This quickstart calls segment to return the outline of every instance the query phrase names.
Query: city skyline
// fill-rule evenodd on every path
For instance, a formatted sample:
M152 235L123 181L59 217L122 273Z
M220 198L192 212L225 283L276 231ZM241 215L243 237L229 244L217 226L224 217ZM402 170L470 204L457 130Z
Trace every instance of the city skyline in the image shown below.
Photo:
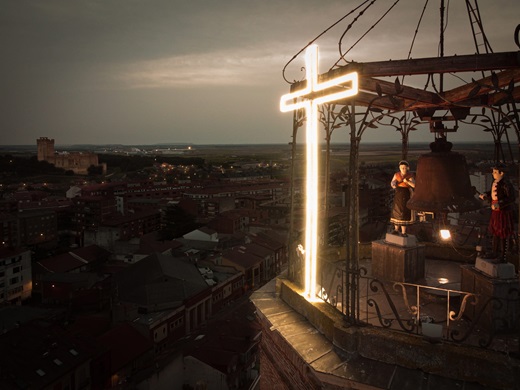
M279 100L290 88L281 76L284 65L310 41L362 2L358 1L332 1L325 3L310 1L261 2L229 0L218 3L208 1L182 2L155 0L150 2L98 1L71 3L63 0L14 2L0 0L3 12L0 16L1 42L6 54L0 66L5 78L0 100L4 110L0 123L3 145L30 145L43 136L55 139L57 145L92 144L282 144L291 141L292 115L279 112ZM348 60L364 62L406 58L424 5L410 0L403 0L348 54ZM501 0L479 4L485 31L494 51L515 51L514 34L520 7L517 2ZM465 3L446 3L445 55L473 54L475 50ZM439 3L428 4L411 54L412 58L437 57L439 34ZM350 22L359 14L358 10L319 40L322 72L331 67L338 57L337 41ZM349 48L392 5L376 5L355 23L343 42L343 47ZM457 133L448 135L450 140L493 141L487 133L462 127ZM381 130L366 133L364 141L399 142L399 137L393 129ZM285 76L290 80L302 79L303 53L288 66ZM411 142L431 141L431 136L425 124L409 138ZM349 141L345 131L334 136L336 142Z

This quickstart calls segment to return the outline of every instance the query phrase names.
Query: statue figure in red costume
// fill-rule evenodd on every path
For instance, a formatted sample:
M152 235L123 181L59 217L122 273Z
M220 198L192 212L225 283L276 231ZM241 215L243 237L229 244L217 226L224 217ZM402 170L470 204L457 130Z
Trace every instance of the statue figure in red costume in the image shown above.
M515 200L515 192L512 185L506 176L506 166L503 164L497 164L492 171L493 178L494 180L490 191L483 193L478 197L489 200L491 204L491 215L488 227L488 231L492 236L492 248L494 255L498 256L500 262L506 262L507 251L510 243L510 239L514 236L515 230L514 222L515 218L514 214L515 210L514 204Z

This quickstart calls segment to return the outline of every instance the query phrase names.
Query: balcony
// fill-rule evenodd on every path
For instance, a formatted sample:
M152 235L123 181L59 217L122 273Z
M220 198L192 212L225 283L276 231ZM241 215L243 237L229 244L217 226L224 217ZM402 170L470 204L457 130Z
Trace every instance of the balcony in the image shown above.
M518 352L518 332L490 333L477 326L463 342L457 341L472 322L462 315L457 324L449 319L460 312L460 264L444 260L426 259L426 280L431 282L444 277L449 280L449 284L438 288L431 283L431 290L408 283L398 283L395 289L393 283L380 282L378 290L371 289L375 279L368 277L360 281L359 316L362 320L354 324L347 317L341 303L341 286L335 298L323 295L328 302L310 302L303 298L301 288L282 276L253 293L251 298L264 328L262 346L267 360L276 361L276 370L293 384L300 378L302 388L317 388L321 386L342 386L346 388L417 389L423 388L500 389L515 388L520 380ZM360 266L370 271L371 259L365 259ZM339 269L335 275L341 281L343 271ZM379 302L379 308L375 309L374 302ZM414 294L403 294L403 289Z

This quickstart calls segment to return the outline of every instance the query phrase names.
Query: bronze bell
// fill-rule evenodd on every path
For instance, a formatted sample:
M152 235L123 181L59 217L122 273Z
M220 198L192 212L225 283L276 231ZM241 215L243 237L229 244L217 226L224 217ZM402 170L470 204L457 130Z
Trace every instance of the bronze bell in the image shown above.
M431 153L420 156L417 164L415 189L410 199L407 203L407 207L412 210L437 213L448 213L472 211L482 207L480 201L475 198L476 190L471 185L465 157L458 153L451 151L452 143L447 142L445 138L439 138L434 142L430 144Z

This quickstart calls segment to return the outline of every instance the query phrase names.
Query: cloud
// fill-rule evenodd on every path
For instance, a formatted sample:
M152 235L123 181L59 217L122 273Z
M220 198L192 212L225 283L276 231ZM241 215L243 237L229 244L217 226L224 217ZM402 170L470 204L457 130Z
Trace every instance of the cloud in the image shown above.
M133 139L152 141L186 137L207 142L255 142L285 140L291 129L291 116L278 111L278 98L289 91L289 85L282 79L282 69L299 50L363 1L317 0L95 0L81 1L59 0L0 0L0 44L3 48L0 72L5 75L0 100L5 112L0 121L6 143L31 142L41 134L76 143L83 136L83 142L100 142L104 139L131 143ZM376 26L376 21L394 2L374 2L362 16L358 9L317 41L320 47L320 72L325 73L338 59L338 39L347 28L343 50L350 48L367 30L372 29L347 55L347 60L361 62L396 60L406 58L424 3L416 0L403 0ZM480 12L494 51L517 51L513 38L520 3L509 0L495 0L480 3ZM475 50L464 2L445 2L449 10L449 22L446 31L446 55L472 54ZM430 1L411 55L415 58L437 56L439 29L439 6ZM289 63L285 76L289 81L305 78L303 53ZM407 77L406 84L424 88L425 80L413 81Z
M113 78L125 88L160 88L218 86L250 86L261 85L268 81L273 79L275 74L281 79L279 69L285 58L268 47L260 48L251 48L228 50L218 50L211 52L168 56L170 57L135 62L113 72Z

